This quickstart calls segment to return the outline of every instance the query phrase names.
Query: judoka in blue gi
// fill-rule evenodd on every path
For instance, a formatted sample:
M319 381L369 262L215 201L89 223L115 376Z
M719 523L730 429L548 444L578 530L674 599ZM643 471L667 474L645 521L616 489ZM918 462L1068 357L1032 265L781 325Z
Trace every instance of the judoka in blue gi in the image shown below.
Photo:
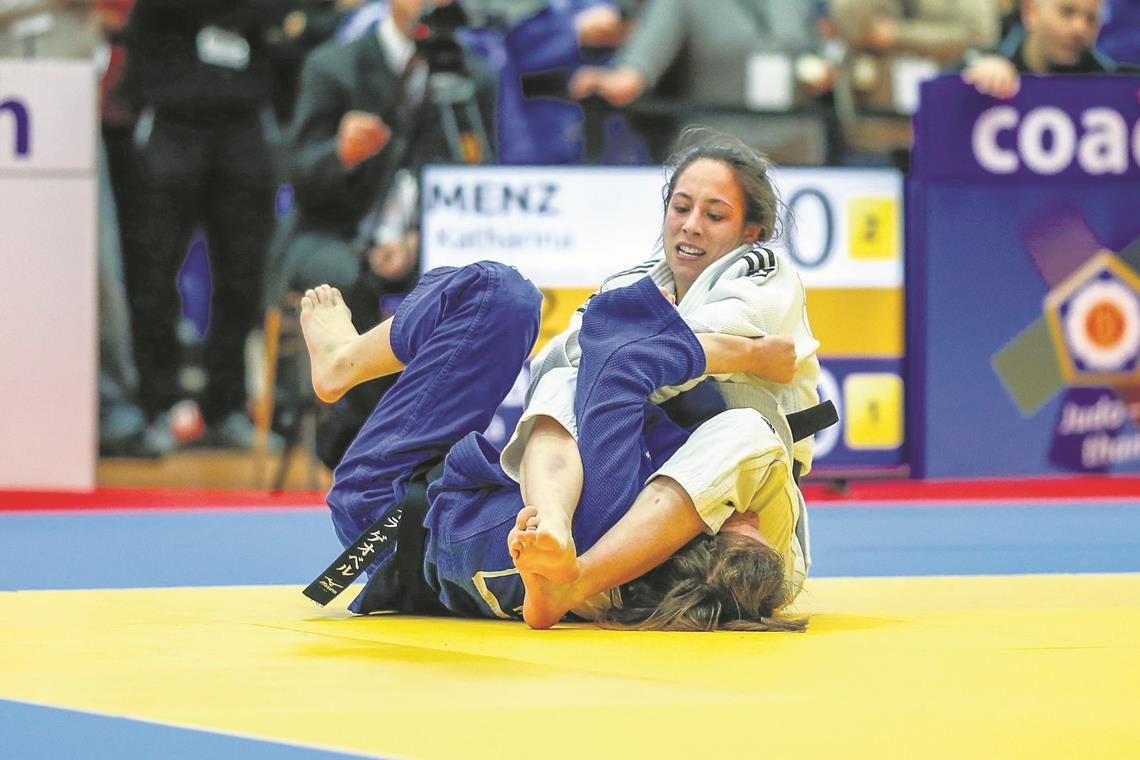
M663 255L603 286L564 334L535 359L540 371L509 449L501 454L480 435L517 376L537 336L541 295L515 269L491 262L429 271L391 319L362 335L356 333L338 291L325 285L305 293L301 316L318 396L330 401L363 380L399 371L403 374L369 418L337 469L327 500L338 535L346 547L406 493L431 465L414 579L399 571L395 553L381 559L350 609L364 613L391 608L487 617L522 617L534 628L550 627L570 612L614 626L681 629L799 630L804 622L778 614L799 591L808 561L805 513L793 472L810 466L810 449L791 443L784 407L808 406L818 397L800 392L818 369L797 275L756 243L770 237L775 208L763 158L729 137L706 136L681 154L668 187ZM713 388L721 406L687 427L671 419L650 397L694 387ZM773 203L754 204L758 176ZM750 404L731 402L746 385Z

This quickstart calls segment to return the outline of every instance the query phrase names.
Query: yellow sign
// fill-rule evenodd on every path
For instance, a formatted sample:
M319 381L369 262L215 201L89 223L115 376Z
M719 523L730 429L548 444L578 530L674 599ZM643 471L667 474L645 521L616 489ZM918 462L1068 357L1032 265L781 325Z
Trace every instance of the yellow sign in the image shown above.
M850 257L854 260L887 260L897 258L899 254L898 227L898 199L887 197L855 197L848 200L848 236Z
M903 440L903 386L901 377L892 373L852 373L843 380L843 395L846 420L844 435L847 446L854 450L894 449L901 445Z

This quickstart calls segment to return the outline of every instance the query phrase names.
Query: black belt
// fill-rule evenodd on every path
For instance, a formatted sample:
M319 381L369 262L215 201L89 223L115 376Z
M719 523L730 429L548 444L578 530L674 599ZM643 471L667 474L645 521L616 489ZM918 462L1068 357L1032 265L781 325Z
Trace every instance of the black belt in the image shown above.
M426 582L423 575L423 564L426 530L423 525L428 506L427 487L442 475L442 461L424 464L414 470L403 499L387 509L316 578L303 590L304 595L321 605L327 605L364 573L389 546L394 544L396 568L401 590L399 610L403 612L429 613L443 610L435 592Z
M423 523L428 508L427 487L441 476L444 464L440 461L422 465L413 472L404 498L384 512L314 580L302 592L322 606L332 601L370 567L389 545L394 543L397 574L401 589L399 611L415 613L432 613L444 611L436 593L426 582L423 575L423 564L426 533ZM838 422L837 410L831 400L786 416L794 441L798 441ZM794 476L798 483L800 464L795 462Z
M828 400L821 403L797 412L785 415L791 432L793 441L799 441L817 433L839 421L837 411L832 401Z
M798 441L815 434L839 421L837 410L830 399L821 403L797 412L785 415L791 432L793 441ZM796 459L793 463L793 480L798 486L803 469L803 464Z

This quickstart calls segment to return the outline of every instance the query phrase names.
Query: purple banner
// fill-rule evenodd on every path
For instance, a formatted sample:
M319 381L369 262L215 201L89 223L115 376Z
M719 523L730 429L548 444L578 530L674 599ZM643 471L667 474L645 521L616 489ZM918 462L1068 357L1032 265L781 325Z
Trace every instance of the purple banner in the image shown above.
M946 75L922 84L922 106L915 118L915 167L925 178L1014 179L1055 178L1140 179L1140 79L1133 77L1047 77L1023 76L1020 93L1013 99L1003 100L978 93L955 75Z
M907 192L907 439L912 472L920 477L986 477L1085 474L1130 475L1140 472L1140 114L1139 79L1100 77L1027 79L1019 96L1006 102L980 95L957 77L946 76L926 85L916 127L915 149Z

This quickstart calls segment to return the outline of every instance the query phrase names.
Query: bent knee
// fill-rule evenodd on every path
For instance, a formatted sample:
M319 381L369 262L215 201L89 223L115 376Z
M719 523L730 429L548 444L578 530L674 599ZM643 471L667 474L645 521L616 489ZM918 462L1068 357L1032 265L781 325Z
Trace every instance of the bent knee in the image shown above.
M503 318L499 321L525 324L532 321L537 323L541 312L542 295L535 285L514 267L499 262L483 261L478 264L486 273L487 277L494 282L495 311Z

